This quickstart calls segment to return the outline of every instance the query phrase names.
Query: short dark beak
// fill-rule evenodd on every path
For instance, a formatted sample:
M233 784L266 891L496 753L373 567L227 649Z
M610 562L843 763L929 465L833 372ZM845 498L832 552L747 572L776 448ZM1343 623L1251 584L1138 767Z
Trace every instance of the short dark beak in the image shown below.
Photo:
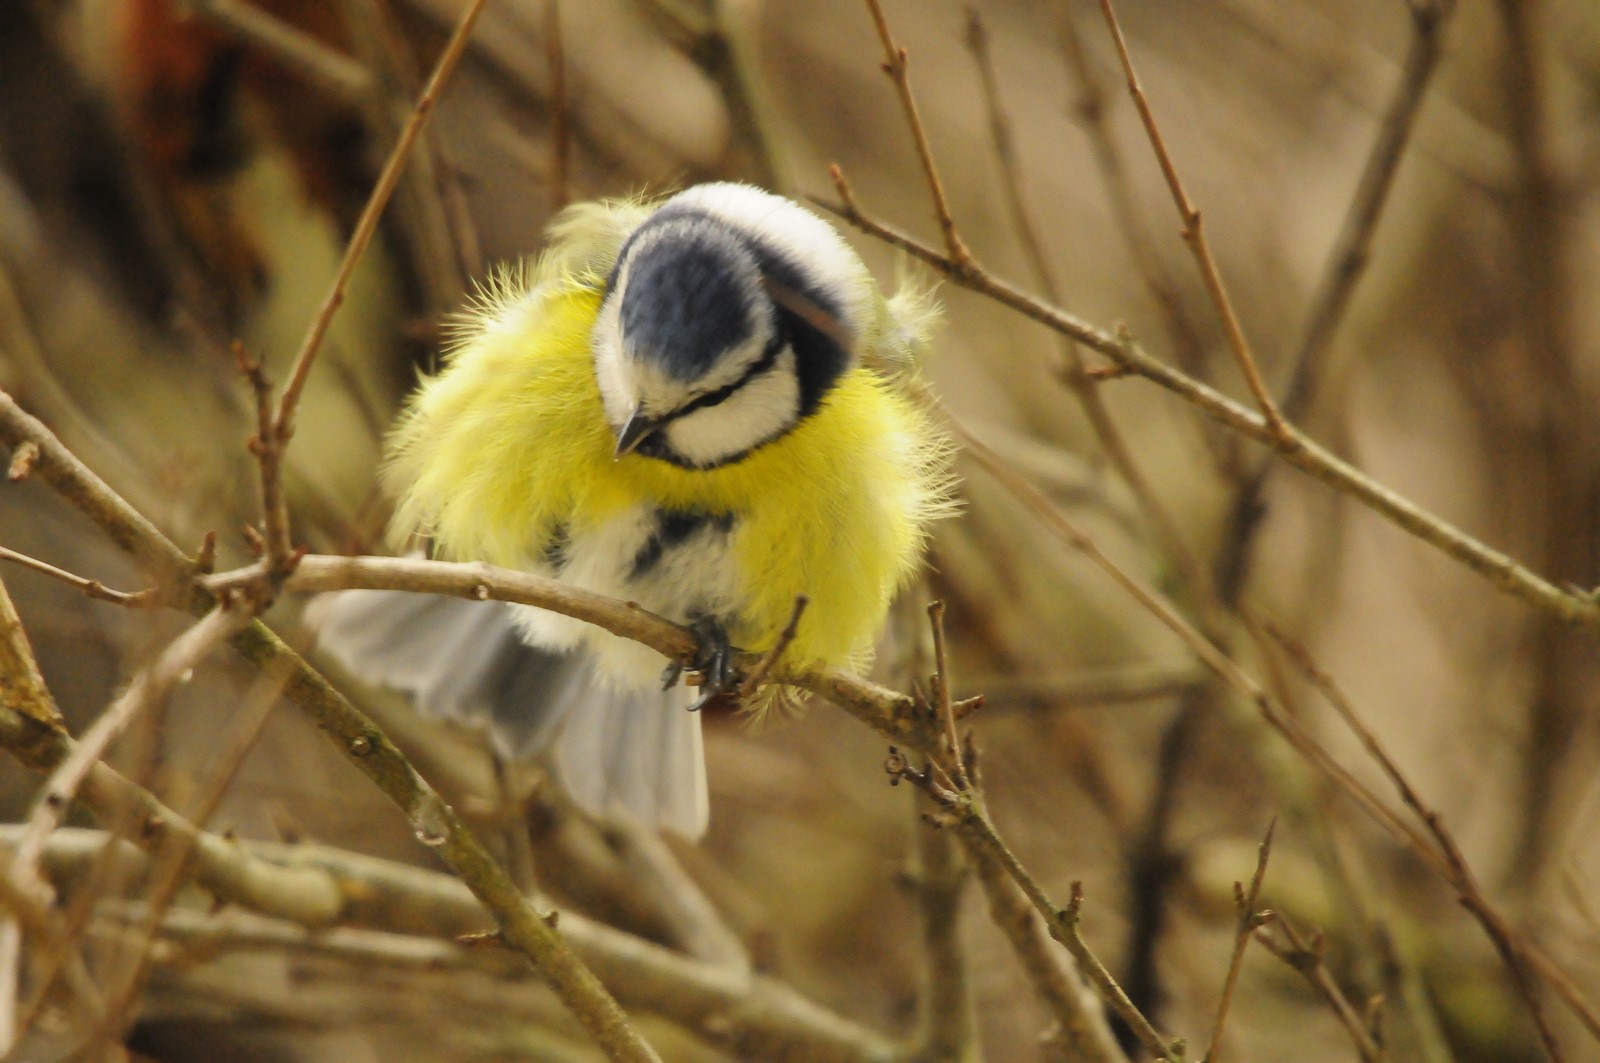
M635 408L624 425L617 433L617 441L613 458L618 459L632 452L645 438L662 427L663 421L646 415L639 407Z

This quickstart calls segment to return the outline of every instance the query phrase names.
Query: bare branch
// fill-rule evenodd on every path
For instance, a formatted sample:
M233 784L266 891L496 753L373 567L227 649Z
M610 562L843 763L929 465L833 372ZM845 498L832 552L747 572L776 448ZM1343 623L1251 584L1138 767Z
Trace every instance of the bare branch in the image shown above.
M488 969L512 981L525 978L526 966L507 963L505 950L461 948L453 939L485 928L484 910L461 881L448 875L322 846L228 840L206 832L200 851L217 849L234 870L221 881L271 884L247 896L209 888L219 899L260 914L253 900L276 889L299 890L308 878L340 900L339 929L303 924L280 913L270 918L230 911L203 913L187 910L169 911L160 922L162 934L224 950L263 948L342 953L392 965ZM803 1059L820 1063L904 1063L908 1055L889 1040L823 1008L771 978L696 960L566 911L559 920L562 934L630 1007L654 1012L745 1059ZM65 828L52 835L44 854L45 869L63 887L81 877L110 840L104 832ZM144 867L144 859L130 842L115 842L115 857ZM16 828L0 828L0 847L15 845Z
M803 594L796 597L790 618L774 644L748 673L738 692L741 699L750 699L766 681L773 668L784 652L797 636L800 620L809 604L809 599Z
M915 854L906 874L907 885L916 900L922 947L921 975L922 987L917 1058L950 1063L971 1063L978 1058L977 1026L971 989L967 955L961 941L961 903L970 874L962 850L950 832L929 821L925 796L913 793L911 807L914 817Z
M82 577L35 558L4 547L0 547L0 560L8 561L68 584L80 590L89 598L106 601L132 608L142 608L156 604L151 591L124 592L107 588L97 580Z
M36 859L49 833L56 828L89 772L104 756L110 745L137 717L165 698L201 661L251 619L250 614L220 606L174 641L149 667L140 672L126 690L106 710L54 770L40 794L18 846L19 860L30 866Z
M1063 381L1078 401L1106 457L1162 539L1167 554L1182 574L1192 599L1198 604L1210 599L1209 580L1168 509L1160 501L1117 426L1075 340L1058 334L1064 361ZM1041 240L1024 201L1019 161L1014 150L1011 123L1001 103L998 77L989 46L988 33L976 8L969 10L966 41L980 75L994 147L1002 177L1003 197L1038 284L1052 303L1062 300Z
M405 163L442 89L464 53L471 32L487 0L473 0L456 26L408 120L401 132L349 240L345 254L327 297L312 322L295 360L277 407L274 422L275 431L285 445L293 433L295 413L310 370L336 312L343 301L346 288L400 179Z
M48 728L65 732L65 722L46 685L24 628L4 582L0 580L0 705Z
M305 556L285 586L290 592L315 592L361 588L419 591L482 600L497 600L537 606L580 619L647 646L672 659L692 656L696 645L692 633L633 604L612 599L552 579L478 563L439 562L413 558L310 556ZM938 729L917 711L914 699L854 675L837 670L787 671L778 668L776 680L805 689L830 700L892 740L929 754L939 749ZM213 576L207 583L215 591L246 584L260 576L254 567ZM758 658L747 653L738 663L741 668L756 666Z
M999 862L987 854L980 854L969 848L990 908L991 917L1008 940L1030 982L1057 1024L1054 1036L1067 1050L1067 1058L1088 1063L1128 1063L1108 1024L1098 996L1088 990L1075 969L1068 969L1047 935L1039 916Z
M1273 912L1265 922L1282 930L1287 946L1273 939L1264 924L1255 934L1257 942L1302 975L1318 994L1327 1001L1341 1024L1349 1034L1363 1063L1380 1063L1384 1055L1382 1048L1323 963L1323 943L1320 935L1314 936L1310 943L1306 942L1282 913Z
M1175 167L1138 78L1111 0L1101 0L1101 7L1114 40L1130 92L1182 220L1184 240L1194 254L1207 289L1219 313L1229 344L1258 407L1264 415L1267 429L1271 434L1287 440L1286 425L1263 379L1206 238L1202 215L1189 198Z
M1269 624L1268 631L1356 737L1395 788L1403 803L1420 819L1438 847L1431 862L1459 894L1462 905L1478 921L1501 956L1535 1022L1547 1054L1555 1061L1563 1058L1530 976L1538 973L1561 995L1593 1036L1600 1041L1600 1011L1579 992L1574 982L1548 957L1518 933L1484 895L1458 844L1438 813L1423 802L1417 791L1364 722L1335 682L1313 662L1306 650Z
M957 732L952 700L944 624L945 607L943 601L935 601L927 607L933 639L935 670L932 679L935 702L934 707L944 731L944 741L952 769L951 778L959 789L970 789L971 783L963 757L962 742Z
M247 447L257 460L259 470L263 549L269 595L292 570L293 548L283 478L283 457L287 438L277 431L272 408L272 387L266 376L261 362L250 357L242 342L235 341L233 351L238 369L250 386L256 409L256 433L247 442Z
M906 117L930 193L943 237L946 255L952 262L963 263L970 260L970 253L958 233L909 81L907 51L896 44L879 0L866 0L884 51L885 59L882 68L894 85Z
M1569 593L1364 474L1289 425L1274 433L1262 416L1153 357L1129 336L1111 334L1029 295L970 261L961 263L861 212L841 172L832 168L841 204L818 203L849 223L927 263L947 279L996 300L1112 359L1116 364L1167 389L1226 426L1271 448L1286 462L1347 495L1404 530L1481 575L1503 591L1563 621L1593 631L1600 631L1600 603L1584 595Z
M1254 933L1262 924L1267 914L1258 911L1259 896L1269 860L1276 823L1275 818L1269 825L1265 836L1259 847L1257 864L1247 891L1240 883L1235 883L1237 922L1235 941L1209 1043L1202 1060L1206 1063L1215 1063L1220 1057L1220 1045L1225 1024L1236 986L1245 950Z
M1359 280L1365 273L1372 241L1417 117L1442 53L1443 28L1455 9L1455 0L1430 0L1411 5L1413 29L1398 85L1382 119L1377 140L1371 149L1311 306L1301 341L1291 358L1289 380L1283 392L1283 411L1290 420L1306 416L1316 389L1316 375L1328 347L1349 306Z

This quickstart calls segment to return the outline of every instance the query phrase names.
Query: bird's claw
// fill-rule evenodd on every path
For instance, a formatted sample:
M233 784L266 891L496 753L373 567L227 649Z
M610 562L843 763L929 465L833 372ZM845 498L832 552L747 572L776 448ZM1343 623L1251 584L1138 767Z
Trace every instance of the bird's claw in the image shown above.
M681 660L673 659L663 671L661 678L663 691L667 691L677 684L685 670L685 665Z
M724 625L715 617L703 616L692 621L690 628L697 638L697 647L690 668L700 676L701 695L689 709L697 712L714 700L736 690L741 678L734 667L735 652ZM681 661L668 668L674 682L685 668Z

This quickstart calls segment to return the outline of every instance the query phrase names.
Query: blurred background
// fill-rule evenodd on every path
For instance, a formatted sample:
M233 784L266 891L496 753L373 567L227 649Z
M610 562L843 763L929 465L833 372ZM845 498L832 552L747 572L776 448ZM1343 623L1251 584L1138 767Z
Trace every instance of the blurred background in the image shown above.
M1118 7L1136 65L1268 381L1311 435L1394 489L1563 586L1596 587L1600 563L1600 8L1587 0L1472 0L1442 11L1436 60L1352 297L1326 336L1306 340L1370 155L1417 55L1414 10L1400 0L1123 0ZM256 518L251 405L229 347L238 338L282 380L374 179L463 3L457 0L17 0L0 6L0 384L186 550L216 530L223 568L250 559L238 527ZM973 725L994 820L1055 899L1084 882L1084 933L1160 1028L1205 1045L1234 939L1233 881L1249 879L1259 839L1278 817L1263 903L1326 939L1325 965L1359 1010L1377 999L1390 1060L1518 1061L1539 1058L1535 1029L1492 945L1433 871L1327 784L1145 612L983 470L963 461L965 512L939 529L926 582L912 590L880 659L880 678L901 688L926 601L946 600L958 696L988 695ZM1432 549L1137 378L1092 385L1148 490L1132 489L1074 390L1073 350L1017 313L947 284L947 322L925 371L956 417L1131 571L1158 586L1288 704L1352 773L1392 797L1378 770L1282 655L1264 650L1245 622L1271 621L1331 675L1459 840L1486 893L1591 996L1600 995L1600 673L1593 638L1536 613ZM731 178L833 200L827 165L841 164L863 209L928 241L939 239L922 174L865 5L840 0L491 0L336 320L307 392L289 462L295 540L328 552L369 549L386 517L373 477L382 435L405 391L437 358L441 324L491 265L538 250L544 224L564 202ZM347 684L447 795L562 902L659 941L671 938L629 888L628 855L642 846L699 884L754 964L824 1006L893 1038L914 1032L924 959L906 870L916 845L912 788L888 786L883 740L828 704L756 730L731 715L708 720L713 827L702 845L658 847L565 809L557 795L493 764L477 735L413 721L401 704ZM1122 78L1098 3L886 1L962 236L991 270L1105 328L1124 322L1152 353L1236 396L1245 394ZM128 1046L152 1060L598 1060L552 999L517 1009L441 1005L429 979L281 950L183 954L150 970ZM317 842L433 868L401 816L292 709L279 707L211 822L242 837ZM186 623L179 615L121 610L23 568L0 571L75 733ZM219 657L118 754L177 805L212 782L219 743L256 677ZM1357 1059L1329 1006L1281 959L1250 949L1223 1043L1233 1061ZM1068 1059L976 888L966 890L960 926L986 1060ZM98 531L32 480L0 488L0 544L129 591L140 576ZM670 1060L736 1059L648 1017L644 1029ZM0 813L25 816L38 779L0 762ZM1551 998L1544 1007L1571 1060L1596 1056L1591 1037ZM869 236L847 234L886 282L917 269ZM291 643L309 642L293 601L268 616ZM507 812L533 786L531 812Z

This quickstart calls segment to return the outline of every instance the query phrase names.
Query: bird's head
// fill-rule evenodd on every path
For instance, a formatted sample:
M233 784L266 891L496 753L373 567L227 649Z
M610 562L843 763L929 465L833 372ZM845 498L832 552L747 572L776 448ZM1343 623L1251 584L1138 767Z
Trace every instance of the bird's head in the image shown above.
M791 202L745 186L707 184L668 200L625 242L610 277L594 335L596 374L607 415L617 438L616 456L637 453L694 469L725 465L784 435L819 406L823 396L851 361L855 335L853 298L865 269L829 226ZM818 226L830 237L819 256L803 237L815 238Z

